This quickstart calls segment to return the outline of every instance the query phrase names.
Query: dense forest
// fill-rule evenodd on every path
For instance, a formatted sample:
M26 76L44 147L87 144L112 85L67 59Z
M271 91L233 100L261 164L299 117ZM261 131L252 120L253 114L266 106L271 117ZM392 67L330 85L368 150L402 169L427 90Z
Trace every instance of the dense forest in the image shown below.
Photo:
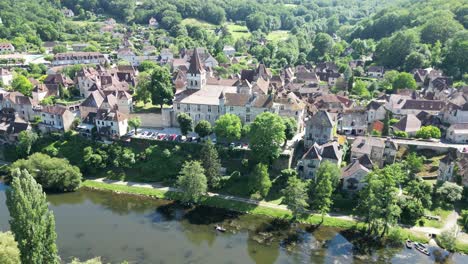
M99 33L90 38L86 33L97 29L89 25L71 24L60 11L61 8L71 8L77 16L73 20L86 21L98 21L110 16L120 22L131 26L147 24L150 17L156 17L161 28L158 33L169 36L171 44L157 42L155 36L148 36L158 48L171 45L179 49L200 46L207 47L214 55L219 54L225 44L231 44L240 52L247 52L272 68L279 68L289 65L305 64L312 62L332 60L341 65L346 65L349 60L373 55L374 63L388 68L408 71L418 67L438 66L454 77L461 80L467 72L468 34L466 29L468 22L468 2L459 0L395 0L389 1L367 0L349 0L345 1L329 0L258 0L254 1L240 0L143 0L139 1L131 0L28 0L0 0L0 17L4 23L0 27L0 39L8 39L16 46L39 45L41 41L57 40L66 41L82 41L99 40ZM218 27L223 30L221 35L198 25L182 23L185 18L197 18ZM270 33L280 30L288 31L288 41L269 42L264 46L262 40ZM248 37L237 38L225 27L228 23L246 27L249 33ZM352 50L350 54L342 55L348 50Z

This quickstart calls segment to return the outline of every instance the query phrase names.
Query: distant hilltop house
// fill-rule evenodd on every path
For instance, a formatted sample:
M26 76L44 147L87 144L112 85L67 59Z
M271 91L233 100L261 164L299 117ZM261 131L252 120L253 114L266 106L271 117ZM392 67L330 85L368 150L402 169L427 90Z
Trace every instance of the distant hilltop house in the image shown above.
M225 47L224 45L223 51L224 55L228 57L231 57L235 55L236 51L234 47L232 46L226 45Z
M369 66L368 70L367 71L367 75L368 77L379 78L383 77L384 73L384 67L382 66Z
M75 16L74 12L71 9L65 8L61 10L63 11L62 12L64 16L70 18Z
M6 69L0 68L0 80L2 84L7 86L11 85L11 84L13 77L12 73L8 70Z
M159 25L159 24L156 18L152 17L150 18L148 23L149 27L158 27Z
M81 64L104 64L108 61L106 57L102 54L98 52L72 52L70 53L59 53L55 55L53 60L52 63L53 66L68 65Z
M10 43L6 42L4 43L0 43L0 53L10 53L15 51L15 47Z
M86 43L75 43L73 44L72 45L72 50L76 52L84 51L86 48L90 46L90 44Z

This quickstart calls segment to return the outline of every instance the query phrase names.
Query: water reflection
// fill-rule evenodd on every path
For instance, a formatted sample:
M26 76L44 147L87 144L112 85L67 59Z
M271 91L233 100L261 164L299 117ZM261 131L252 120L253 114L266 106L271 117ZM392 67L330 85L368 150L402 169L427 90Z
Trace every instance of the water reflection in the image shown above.
M359 238L354 232L345 232L331 228L321 227L316 229L311 227L291 225L283 221L238 214L227 211L204 207L188 207L170 201L151 200L136 196L119 195L93 191L79 191L79 192L48 196L51 209L55 212L59 250L63 259L68 261L72 255L84 259L96 256L103 256L104 261L114 263L127 260L131 263L255 263L259 264L286 263L413 263L443 262L448 256L450 263L468 263L468 257L456 254L450 256L442 250L439 254L434 251L431 258L403 247L396 248L373 248L363 251ZM8 229L8 213L5 206L5 195L0 190L0 230ZM213 227L218 224L228 229L225 233L216 232Z

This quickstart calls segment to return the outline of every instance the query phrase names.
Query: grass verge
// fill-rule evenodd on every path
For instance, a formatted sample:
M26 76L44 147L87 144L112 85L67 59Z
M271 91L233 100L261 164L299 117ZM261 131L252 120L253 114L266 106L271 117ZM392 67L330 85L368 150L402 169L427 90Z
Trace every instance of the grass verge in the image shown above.
M208 206L227 209L250 214L267 216L277 218L287 219L287 220L292 218L291 212L285 210L250 204L238 201L227 200L219 197L213 196L215 197L206 197L201 200L200 204ZM141 187L136 187L104 183L92 181L88 181L83 182L82 187L87 188L132 194L149 196L153 198L173 200L180 200L180 195L176 192L166 191L158 189L153 189ZM300 219L301 222L314 225L322 223L323 226L337 227L347 229L355 227L357 223L354 221L332 217L324 217L323 222L321 215L311 215Z

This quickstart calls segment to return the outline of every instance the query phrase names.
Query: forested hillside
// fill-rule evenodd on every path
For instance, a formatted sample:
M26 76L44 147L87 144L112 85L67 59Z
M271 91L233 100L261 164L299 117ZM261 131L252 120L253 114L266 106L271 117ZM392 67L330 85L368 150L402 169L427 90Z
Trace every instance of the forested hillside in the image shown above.
M149 38L157 48L170 47L175 50L197 46L207 47L213 54L219 54L224 45L231 44L240 52L247 52L270 67L279 69L284 66L331 60L345 66L349 60L373 55L374 63L388 68L408 71L415 68L432 66L439 67L459 80L467 72L468 36L466 29L468 22L468 2L460 0L395 0L391 1L361 0L336 1L330 0L292 0L288 1L266 0L249 1L245 0L129 0L14 0L0 0L0 17L4 23L0 27L0 39L10 40L19 49L28 43L39 46L41 41L57 40L64 41L99 41L107 35L99 33L99 22L108 17L114 17L118 22L130 25L146 25L152 16L158 20L161 30ZM60 12L61 8L70 8L75 14L74 21L66 20ZM189 18L199 20L200 24L186 23ZM168 42L155 41L163 34ZM215 34L215 28L222 29L220 34ZM264 39L273 40L262 46Z

